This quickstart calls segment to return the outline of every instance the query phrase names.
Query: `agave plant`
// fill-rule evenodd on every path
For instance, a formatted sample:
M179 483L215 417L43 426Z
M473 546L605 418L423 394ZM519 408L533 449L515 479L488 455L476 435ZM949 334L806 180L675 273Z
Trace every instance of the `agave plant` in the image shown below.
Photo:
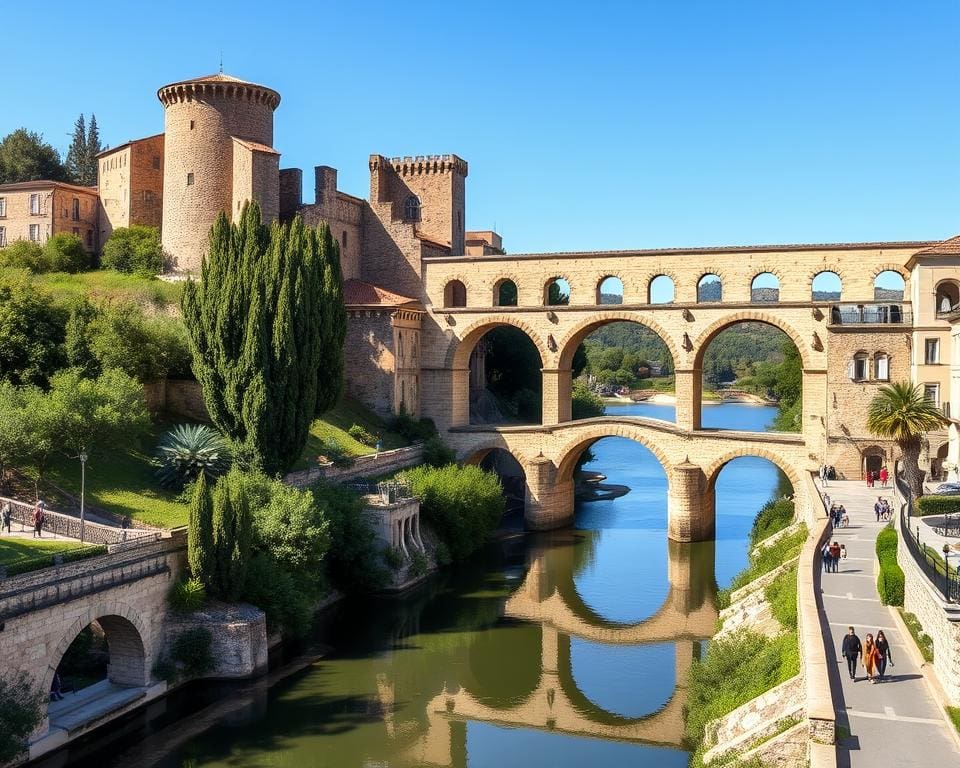
M202 470L210 479L225 472L229 467L231 458L228 443L220 433L208 426L195 424L180 424L165 433L158 444L155 461L160 465L156 474L162 486L180 488L196 479Z

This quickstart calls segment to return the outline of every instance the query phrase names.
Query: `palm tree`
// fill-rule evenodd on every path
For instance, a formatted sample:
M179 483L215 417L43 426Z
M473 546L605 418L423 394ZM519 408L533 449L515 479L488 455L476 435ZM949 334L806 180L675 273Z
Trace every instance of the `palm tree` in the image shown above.
M905 478L914 497L922 495L923 474L919 467L919 458L924 434L945 425L946 420L933 402L924 397L923 388L919 385L915 386L906 381L882 386L879 392L873 399L868 409L867 426L874 435L896 441L902 453Z

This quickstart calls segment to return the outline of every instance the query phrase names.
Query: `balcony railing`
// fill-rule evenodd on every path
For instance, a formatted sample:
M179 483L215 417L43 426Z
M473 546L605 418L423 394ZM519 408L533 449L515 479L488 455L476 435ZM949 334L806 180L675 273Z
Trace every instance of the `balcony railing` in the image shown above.
M831 307L830 314L830 325L912 325L912 311L900 304L836 304Z

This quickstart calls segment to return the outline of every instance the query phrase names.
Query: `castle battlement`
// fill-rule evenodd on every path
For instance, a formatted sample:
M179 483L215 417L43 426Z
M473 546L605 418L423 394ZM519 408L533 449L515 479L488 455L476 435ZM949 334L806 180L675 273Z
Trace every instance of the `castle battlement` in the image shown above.
M454 154L440 154L436 155L408 156L388 158L382 155L370 155L369 167L372 172L384 167L392 168L399 176L407 176L431 173L456 173L466 177L468 170L468 165L466 161Z
M223 98L268 105L272 109L276 109L280 102L281 98L278 92L265 86L241 80L222 73L216 74L168 84L158 89L157 96L164 106L208 98Z

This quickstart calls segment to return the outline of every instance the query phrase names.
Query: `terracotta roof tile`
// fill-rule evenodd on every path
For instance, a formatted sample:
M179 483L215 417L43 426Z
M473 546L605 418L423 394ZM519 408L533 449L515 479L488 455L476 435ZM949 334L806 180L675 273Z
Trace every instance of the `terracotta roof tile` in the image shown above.
M916 255L960 255L960 235L958 235L919 251Z
M419 304L417 300L402 296L375 285L356 279L346 279L344 283L344 298L346 306L402 306L410 304Z
M17 191L38 190L57 188L61 188L96 195L98 191L97 186L88 186L77 185L65 182L46 180L30 180L32 181L14 182L0 185L0 191L7 192Z
M275 149L267 145L252 141L241 139L237 137L232 137L233 140L252 151L258 151L273 154L280 155L281 153Z

